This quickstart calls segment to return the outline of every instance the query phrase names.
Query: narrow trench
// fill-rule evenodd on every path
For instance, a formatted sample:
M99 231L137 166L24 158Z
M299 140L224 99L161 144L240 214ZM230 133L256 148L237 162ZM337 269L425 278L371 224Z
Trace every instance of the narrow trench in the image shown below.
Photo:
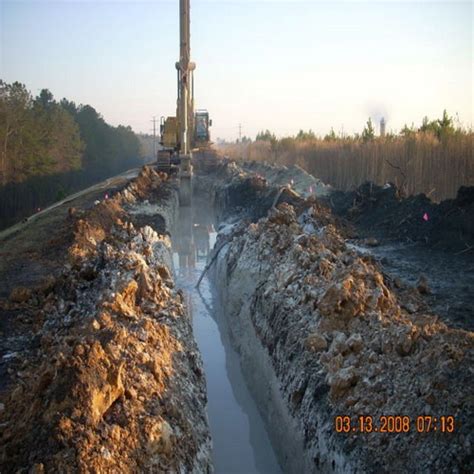
M173 249L173 259L177 286L184 291L187 305L192 317L194 334L203 359L207 385L208 403L207 409L213 444L213 460L216 473L281 473L280 469L261 416L244 380L240 365L239 356L231 346L228 333L221 319L214 288L208 278L204 277L198 290L195 286L207 262L207 257L215 242L216 237L214 212L205 201L196 199L193 208L180 208L178 220L172 233Z

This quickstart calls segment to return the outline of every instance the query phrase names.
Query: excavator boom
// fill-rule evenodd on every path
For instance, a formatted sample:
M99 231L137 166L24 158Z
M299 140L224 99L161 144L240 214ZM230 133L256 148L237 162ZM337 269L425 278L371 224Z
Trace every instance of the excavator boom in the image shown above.
M190 0L180 0L180 48L179 59L175 64L177 72L178 86L178 92L176 112L176 117L162 118L161 131L161 144L163 148L157 154L157 169L170 173L174 164L179 166L178 175L180 179L180 203L185 206L190 205L192 189L191 190L192 169L191 158L193 146L197 145L208 144L210 140L209 133L209 127L212 123L207 112L199 111L194 115L194 85L193 72L196 66L191 60L190 35Z

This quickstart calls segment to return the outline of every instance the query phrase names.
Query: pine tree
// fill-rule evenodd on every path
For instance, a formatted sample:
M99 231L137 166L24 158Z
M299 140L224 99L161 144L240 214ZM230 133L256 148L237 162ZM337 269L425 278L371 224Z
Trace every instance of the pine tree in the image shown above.
M369 118L365 127L362 133L362 139L364 143L371 141L375 138L375 130L373 126L371 118Z

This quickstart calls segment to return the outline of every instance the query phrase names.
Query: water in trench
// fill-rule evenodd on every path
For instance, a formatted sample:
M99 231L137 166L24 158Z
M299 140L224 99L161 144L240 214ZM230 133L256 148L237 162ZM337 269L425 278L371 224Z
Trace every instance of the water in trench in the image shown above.
M205 276L198 291L195 286L206 264L208 254L215 242L216 234L213 227L213 212L201 202L193 208L181 208L177 226L173 232L173 258L175 269L177 286L185 292L188 308L192 315L194 334L203 359L206 378L208 398L208 414L213 444L213 457L216 473L236 473L240 474L261 473L281 473L262 419L245 383L240 367L239 356L231 347L228 335L216 324L219 319L218 310L211 283Z

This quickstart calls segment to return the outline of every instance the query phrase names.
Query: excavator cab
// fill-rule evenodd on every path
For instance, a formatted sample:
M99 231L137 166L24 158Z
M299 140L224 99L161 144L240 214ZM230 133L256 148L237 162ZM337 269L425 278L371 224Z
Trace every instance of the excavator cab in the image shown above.
M197 110L195 114L194 140L194 145L198 147L201 145L205 145L209 144L210 140L210 131L209 129L212 124L212 120L209 119L209 114L207 110Z

